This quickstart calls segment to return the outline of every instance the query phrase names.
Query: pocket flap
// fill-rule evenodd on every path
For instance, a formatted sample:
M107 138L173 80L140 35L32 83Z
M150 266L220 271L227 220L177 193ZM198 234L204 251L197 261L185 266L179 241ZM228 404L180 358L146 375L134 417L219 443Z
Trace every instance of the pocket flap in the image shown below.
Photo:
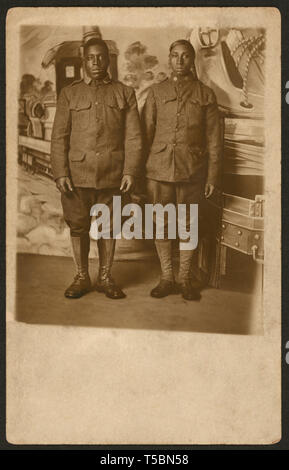
M188 149L190 154L196 156L200 158L204 156L205 151L201 149L196 147L189 147L189 149Z
M158 153L166 149L167 145L167 143L155 143L152 148L152 152L154 153Z
M165 95L163 98L163 102L165 103L170 102L177 100L177 95L175 94L167 94L169 95Z
M195 97L191 97L189 100L192 104L196 104L200 106L206 106L213 103L213 99L209 96L193 96Z
M201 105L200 106L204 104L204 103L200 101L202 100L195 98L190 98L190 99L189 101L193 104Z
M85 96L82 100L81 98L76 101L72 101L70 105L70 109L77 111L86 110L90 108L92 104L91 101L88 100Z
M74 152L76 151L69 153L69 157L71 161L80 161L84 160L86 154L82 152Z
M106 96L105 101L105 102L109 107L113 108L122 109L126 108L126 104L122 96L118 97L117 98L114 94L110 94Z

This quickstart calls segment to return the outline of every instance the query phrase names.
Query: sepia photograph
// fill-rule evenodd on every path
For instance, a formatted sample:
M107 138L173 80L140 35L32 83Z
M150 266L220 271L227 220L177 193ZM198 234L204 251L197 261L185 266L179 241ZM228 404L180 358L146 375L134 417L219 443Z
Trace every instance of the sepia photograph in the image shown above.
M7 354L7 441L18 444L268 444L280 439L280 271L280 79L280 14L276 8L245 8L139 8L12 8L7 15Z

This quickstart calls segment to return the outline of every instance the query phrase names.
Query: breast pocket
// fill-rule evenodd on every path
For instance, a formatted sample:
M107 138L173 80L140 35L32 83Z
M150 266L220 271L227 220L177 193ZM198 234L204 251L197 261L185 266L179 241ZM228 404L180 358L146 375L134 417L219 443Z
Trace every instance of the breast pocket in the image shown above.
M195 99L190 98L187 102L186 104L186 108L187 122L189 127L199 126L203 124L205 118L206 106L206 105Z
M159 97L161 98L157 101L158 107L158 121L163 121L167 124L171 122L177 111L177 95L169 95L171 96L167 96Z
M111 131L116 131L118 132L122 130L124 123L125 114L126 106L124 99L118 99L113 95L109 95L105 97L106 119L106 123Z
M90 121L90 115L92 103L88 101L83 101L85 102L72 103L71 108L72 120L72 124L73 128L81 130L85 130L89 125Z

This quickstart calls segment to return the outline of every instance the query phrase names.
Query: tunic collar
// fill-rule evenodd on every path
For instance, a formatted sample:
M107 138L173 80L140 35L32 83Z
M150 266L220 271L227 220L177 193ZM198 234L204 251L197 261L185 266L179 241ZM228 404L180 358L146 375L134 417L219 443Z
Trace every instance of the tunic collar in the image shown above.
M173 84L182 83L189 83L196 80L196 78L191 71L188 75L182 76L177 74L173 72L171 75L170 79Z
M109 75L107 74L104 78L100 80L94 79L94 80L86 75L85 73L84 76L84 81L87 85L91 85L93 81L95 86L99 86L99 85L111 83L111 79Z

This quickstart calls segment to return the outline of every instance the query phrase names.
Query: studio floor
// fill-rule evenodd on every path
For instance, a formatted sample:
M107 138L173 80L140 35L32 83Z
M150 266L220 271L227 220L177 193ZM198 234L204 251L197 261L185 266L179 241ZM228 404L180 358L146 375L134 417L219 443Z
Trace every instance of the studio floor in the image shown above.
M121 300L110 300L100 293L92 291L82 298L73 300L66 299L63 294L65 289L70 283L74 274L73 260L67 257L24 254L18 254L16 303L17 309L16 321L32 324L132 329L180 331L248 335L263 335L262 320L260 270L246 257L235 255L231 258L226 276L222 278L220 289L206 288L202 291L202 299L197 302L184 301L180 295L173 295L163 299L152 299L149 294L158 281L159 269L157 260L115 261L113 268L113 275L128 296ZM92 282L96 280L97 260L93 260L89 262Z

